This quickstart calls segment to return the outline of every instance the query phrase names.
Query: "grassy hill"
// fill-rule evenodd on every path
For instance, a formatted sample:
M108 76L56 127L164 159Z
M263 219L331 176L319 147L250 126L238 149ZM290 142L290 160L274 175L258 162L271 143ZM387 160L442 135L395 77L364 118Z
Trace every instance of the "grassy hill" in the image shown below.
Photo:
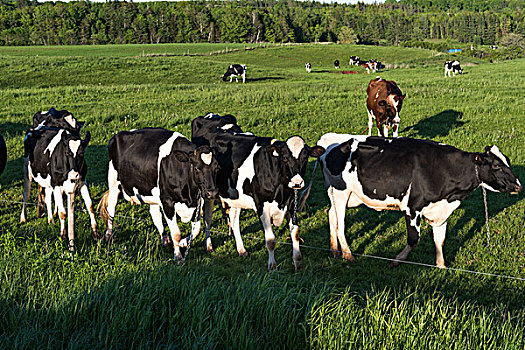
M293 271L287 230L276 229L278 271L266 272L267 253L257 215L243 210L241 225L249 258L239 258L219 211L215 213L213 244L216 252L206 254L200 236L190 252L185 267L174 264L171 249L163 248L146 206L138 207L120 200L113 247L91 241L88 215L80 211L76 215L76 253L67 254L59 237L59 223L50 226L30 207L28 224L18 225L22 195L23 136L35 112L53 107L70 110L93 135L86 154L92 198L97 202L106 189L107 141L118 131L149 126L161 126L190 136L190 120L207 112L235 114L243 130L284 139L298 133L312 146L326 132L362 134L367 124L366 87L371 77L362 68L348 65L349 55L380 59L388 68L377 75L396 82L407 96L401 114L401 136L431 139L469 151L483 151L485 146L495 144L508 156L522 184L525 177L523 110L525 75L525 59L492 64L472 59L461 61L465 75L444 79L443 62L451 56L420 49L335 45L305 45L259 48L209 56L210 52L224 50L224 45L194 45L122 46L49 48L0 48L0 127L9 151L7 168L0 177L0 314L0 348L68 347L77 348L193 348L197 349L340 348L373 349L497 348L518 349L525 347L525 280L524 195L488 194L492 245L487 248L481 189L472 193L450 217L444 251L447 267L516 277L520 280L410 265L390 269L384 260L361 257L355 265L329 256L328 200L318 173L301 225L303 271ZM392 259L406 244L405 222L400 212L378 212L362 207L346 210L346 235L353 252ZM431 228L423 224L420 244L409 256L410 261L434 265L435 253ZM247 84L222 82L221 77L231 63L248 64ZM335 59L341 60L341 69L356 74L341 74L332 67ZM176 54L180 56L143 57L141 53ZM313 73L305 73L305 62L312 63ZM189 234L189 225L181 225L183 235ZM312 160L307 172L308 179L314 166ZM196 56L181 56L189 49Z

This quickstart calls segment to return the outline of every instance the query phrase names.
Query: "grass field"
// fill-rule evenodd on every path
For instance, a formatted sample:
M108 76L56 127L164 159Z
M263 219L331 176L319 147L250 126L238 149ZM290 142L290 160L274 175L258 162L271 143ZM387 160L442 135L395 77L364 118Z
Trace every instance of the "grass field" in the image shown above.
M379 59L390 68L380 73L383 78L396 81L407 96L403 105L400 136L432 139L469 151L483 151L485 146L495 144L511 159L512 168L522 183L525 179L524 137L525 59L492 64L473 59L461 61L465 75L444 79L442 64L449 56L421 49L334 45L307 45L264 48L208 56L226 45L189 45L0 48L0 127L8 148L8 164L0 180L0 348L77 348L308 349L525 349L525 281L406 264L391 270L385 260L360 257L356 264L333 258L325 250L302 247L303 270L294 272L287 230L275 229L279 243L276 250L277 271L266 273L267 253L256 214L243 210L241 225L249 258L239 257L218 210L214 216L213 254L205 253L202 236L197 239L183 268L174 264L172 250L162 247L146 206L138 207L119 201L115 244L110 249L91 240L88 214L76 213L76 253L67 253L59 237L59 224L48 226L46 219L37 219L35 209L30 207L28 224L18 225L22 195L23 136L35 112L53 107L71 111L93 135L86 154L92 198L98 202L106 188L107 142L117 131L158 125L190 136L190 120L207 112L235 114L243 130L283 139L298 133L312 146L324 132L363 133L367 123L366 87L371 77L360 68L347 66L350 55ZM450 217L444 251L447 267L525 278L524 195L488 194L492 246L487 248L482 193L476 189ZM354 253L393 258L406 244L405 222L400 212L378 212L363 207L347 210L346 236ZM300 224L304 246L328 249L328 202L319 173ZM434 265L435 253L431 228L423 223L420 245L408 256L414 262ZM248 64L247 84L225 83L220 78L230 63ZM333 61L339 58L343 70L356 70L357 74L334 74ZM140 53L181 54L188 51L203 55L144 57ZM303 63L312 62L313 73L306 74ZM181 225L184 235L190 233L188 225Z

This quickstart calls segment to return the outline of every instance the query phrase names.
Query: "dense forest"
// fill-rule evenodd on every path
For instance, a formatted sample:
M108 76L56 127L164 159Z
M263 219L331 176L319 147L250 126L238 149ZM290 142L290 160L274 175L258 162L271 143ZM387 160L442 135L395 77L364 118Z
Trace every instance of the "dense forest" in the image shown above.
M230 42L252 43L257 42L320 42L325 41L388 45L432 39L447 39L464 43L485 44L495 44L511 32L521 38L525 35L525 14L522 0L387 0L384 4L367 5L360 3L353 5L331 3L265 0L253 1L194 1L172 2L140 2L109 1L101 4L84 1L40 3L26 0L1 0L0 11L0 45L37 45L149 43Z

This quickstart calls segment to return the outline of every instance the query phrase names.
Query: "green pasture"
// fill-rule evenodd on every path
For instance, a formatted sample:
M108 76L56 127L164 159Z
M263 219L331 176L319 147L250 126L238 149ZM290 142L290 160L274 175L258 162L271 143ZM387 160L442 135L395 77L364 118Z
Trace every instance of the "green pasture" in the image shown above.
M405 264L392 270L384 260L359 256L364 254L392 259L406 244L405 220L400 212L378 212L362 207L346 210L346 238L359 260L354 264L329 255L328 199L318 172L306 210L301 216L303 270L294 272L287 229L276 228L278 271L266 272L267 254L260 225L254 212L242 211L241 226L248 257L238 257L219 210L214 213L213 253L205 253L202 234L195 242L183 267L174 264L172 250L162 246L146 206L132 206L121 198L117 211L115 241L111 247L91 240L89 220L78 200L75 222L77 252L67 253L58 235L59 223L48 225L45 218L37 219L35 207L29 207L27 224L19 225L22 195L23 138L35 112L53 107L71 111L93 135L86 154L91 195L97 202L106 189L107 141L118 131L153 126L164 127L190 136L191 119L209 112L235 115L244 131L283 139L299 133L311 146L326 132L362 134L367 126L366 87L371 77L360 67L347 65L350 54L382 61L388 68L376 75L396 81L406 96L401 114L401 136L436 140L469 151L483 152L485 146L495 144L510 158L515 174L525 183L524 127L525 59L492 64L474 59L462 59L463 75L445 79L442 64L453 56L420 49L335 45L279 46L246 50L241 45L227 45L239 51L208 55L225 49L226 45L188 44L180 45L32 47L0 48L0 127L8 148L8 164L0 179L0 348L41 348L306 349L525 349L525 195L488 194L492 246L487 246L482 190L475 190L450 217L444 249L446 265L450 268L517 277L513 279ZM434 265L435 253L431 227L423 223L420 243L407 260ZM247 84L223 82L221 77L231 63L247 64ZM304 63L311 62L313 73L306 73ZM339 72L332 65L336 58L342 63ZM314 163L312 159L306 174L309 179ZM181 225L185 237L189 232L189 225ZM30 202L36 200L34 185Z

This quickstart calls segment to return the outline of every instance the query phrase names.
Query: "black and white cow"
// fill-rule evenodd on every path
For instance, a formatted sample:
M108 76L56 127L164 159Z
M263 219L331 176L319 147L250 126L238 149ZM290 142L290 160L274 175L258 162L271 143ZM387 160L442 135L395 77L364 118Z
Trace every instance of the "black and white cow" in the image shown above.
M334 63L334 65L335 69L339 69L340 68L340 64L339 60L335 60Z
M293 261L296 268L301 268L302 259L299 247L299 227L289 213L295 206L294 191L304 187L304 177L309 157L319 157L325 151L321 146L309 147L300 136L292 136L283 142L269 137L260 137L221 130L210 132L210 128L205 126L206 123L218 123L205 117L198 117L192 123L192 141L209 145L215 149L219 168L217 179L220 199L230 207L229 216L236 242L237 252L242 256L247 255L241 236L239 220L241 209L252 209L256 211L264 231L266 244L269 253L268 270L277 267L274 257L275 241L272 225L281 226L286 215L288 219L293 247ZM206 228L206 245L208 250L212 250L209 234L211 223L213 200L207 200L204 206L204 216Z
M361 62L360 57L358 56L350 56L349 63L349 65L354 65L358 66Z
M72 133L64 129L41 127L37 129L30 129L26 134L24 142L25 153L23 170L24 176L23 207L20 220L21 224L26 222L26 210L32 180L44 189L48 215L48 223L53 222L51 203L51 197L53 195L59 216L61 229L61 237L68 242L69 250L74 251L74 193L79 188L89 213L91 221L93 239L98 237L98 229L88 188L84 180L87 173L87 166L84 160L84 152L90 140L90 135L88 131L83 141L77 133ZM63 202L64 192L67 196L68 213L67 211L68 227L67 238L65 226L66 213Z
M445 65L445 76L446 78L448 74L449 78L450 76L451 71L453 76L454 76L457 74L455 73L462 74L462 69L461 69L459 61L455 60L453 61L446 61L444 67Z
M0 176L5 168L7 161L7 151L6 144L4 139L1 134L0 137Z
M424 217L432 227L436 249L436 266L445 268L442 248L445 238L447 220L449 216L472 191L481 186L491 191L517 193L523 188L511 170L509 159L501 153L496 146L487 146L484 153L465 152L454 147L427 140L405 138L387 139L375 137L332 134L324 134L317 144L328 149L320 159L323 166L324 180L331 206L329 213L330 233L330 247L334 254L338 256L338 241L345 260L354 260L345 238L345 209L363 204L376 210L403 210L406 219L408 244L402 252L396 256L396 260L405 260L408 254L419 241L421 221ZM393 262L394 267L400 262Z
M238 76L242 77L243 83L245 83L247 66L246 65L232 64L234 65L230 65L226 73L222 76L223 81L227 81L228 77L229 78L231 83L234 77L235 77L236 82L238 82Z
M68 110L57 110L53 107L46 111L38 112L33 115L33 130L39 130L45 127L49 129L64 129L73 134L79 135L81 129L85 123L77 121L77 120ZM42 187L38 185L38 192L37 217L43 217L44 213L43 203L45 199L42 191ZM81 181L85 182L85 174L81 174ZM50 201L52 200L49 196L46 200ZM51 208L51 202L46 205ZM55 205L55 215L58 208ZM90 209L90 213L94 212Z
M160 128L147 128L138 130L120 132L111 138L108 145L109 156L108 177L109 189L102 198L99 207L107 227L105 239L111 241L113 237L113 220L119 195L121 191L125 199L135 204L149 204L152 219L161 236L163 243L167 245L170 241L164 233L163 216L168 225L174 249L174 258L182 263L182 257L179 244L181 235L177 222L177 214L183 222L192 221L192 235L196 236L200 229L200 211L196 210L203 197L210 200L217 196L215 180L217 169L217 162L210 146L196 146L180 133Z
M312 67L310 63L306 63L305 66L305 70L306 68L307 73L311 73L311 69Z

